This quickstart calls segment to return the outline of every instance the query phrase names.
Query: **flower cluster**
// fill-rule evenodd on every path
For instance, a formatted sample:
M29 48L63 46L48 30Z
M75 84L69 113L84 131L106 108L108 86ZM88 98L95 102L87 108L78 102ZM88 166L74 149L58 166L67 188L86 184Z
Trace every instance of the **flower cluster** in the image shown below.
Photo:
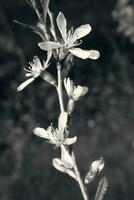
M100 55L98 50L85 50L77 47L83 42L80 39L89 34L91 30L91 26L88 24L83 25L79 27L74 30L73 27L68 30L66 18L60 11L56 19L56 24L59 33L57 37L57 32L55 26L55 21L52 14L49 9L49 0L40 0L41 6L43 8L40 10L37 4L38 1L33 0L29 0L36 13L38 17L38 22L36 26L31 26L19 23L26 27L29 27L41 37L42 42L37 43L39 47L47 52L47 56L46 61L41 61L36 55L33 59L33 62L29 62L29 67L23 69L27 72L25 75L28 79L21 84L16 90L21 91L32 82L39 77L46 81L55 87L58 95L61 112L58 119L58 125L55 129L52 123L46 129L39 127L34 128L33 132L35 135L45 139L56 148L60 148L60 158L54 158L52 161L53 166L58 170L69 175L77 181L80 187L84 200L88 200L88 196L86 190L86 184L90 183L95 177L104 167L104 162L103 158L95 161L89 166L89 170L84 179L82 179L76 163L75 155L72 148L74 143L77 141L77 136L70 137L70 129L69 125L70 119L71 114L74 108L75 103L88 92L88 88L85 86L75 86L74 82L68 77L69 69L73 62L73 56L83 59L87 59L89 58L94 60L98 59ZM47 70L50 64L50 61L52 57L55 59L57 66L57 78L54 78ZM103 196L106 190L107 184L106 179L103 178L99 185L99 193L98 190L96 196L100 196L94 199L102 199ZM63 90L63 85L64 83L64 88L66 91L68 99L68 103L66 109L64 105ZM50 23L48 27L46 21L47 17L49 17L49 21ZM67 66L60 66L63 62ZM44 12L41 14L41 10Z

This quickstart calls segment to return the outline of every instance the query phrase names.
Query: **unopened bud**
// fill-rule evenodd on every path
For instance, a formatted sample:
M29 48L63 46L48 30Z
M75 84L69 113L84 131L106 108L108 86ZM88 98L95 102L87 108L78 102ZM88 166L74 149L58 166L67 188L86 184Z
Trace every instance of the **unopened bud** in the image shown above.
M73 99L69 99L69 101L67 107L67 111L70 116L72 112L73 112L75 104L75 101Z

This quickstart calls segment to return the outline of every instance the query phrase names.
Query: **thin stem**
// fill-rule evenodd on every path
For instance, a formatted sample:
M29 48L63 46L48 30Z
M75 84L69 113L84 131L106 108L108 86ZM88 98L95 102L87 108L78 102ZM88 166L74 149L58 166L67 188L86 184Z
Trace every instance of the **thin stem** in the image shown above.
M74 169L77 179L81 192L83 196L83 198L84 200L88 200L88 196L86 188L80 175L80 174L76 161L75 155L73 151L72 152L72 157L74 161ZM61 70L61 66L60 62L57 62L57 67L58 83L57 90L59 101L61 112L64 112L65 109L64 108L63 98L62 89L62 83Z
M77 177L77 179L81 192L83 196L83 198L84 200L88 200L88 196L86 187L85 187L82 179L77 165L75 156L74 152L72 152L72 156L74 161L74 170Z
M59 101L61 112L64 112L64 106L63 99L62 88L62 84L61 71L61 66L60 62L57 62L57 68L58 82L57 90L59 99Z

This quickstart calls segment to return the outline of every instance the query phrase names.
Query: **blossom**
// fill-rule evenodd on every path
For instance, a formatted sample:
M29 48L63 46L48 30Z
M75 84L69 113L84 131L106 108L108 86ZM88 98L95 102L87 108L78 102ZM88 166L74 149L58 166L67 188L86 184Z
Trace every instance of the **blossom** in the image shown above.
M77 86L75 86L72 80L69 79L71 78L67 78L67 80L65 77L64 81L64 85L68 95L70 99L73 99L75 101L79 100L80 97L85 95L88 91L88 88L85 86L83 86L83 87L79 85Z
M47 41L39 43L40 48L44 50L56 49L59 48L60 55L60 59L63 59L67 54L69 52L78 57L84 59L91 58L89 59L94 59L94 60L99 58L100 54L97 50L84 50L80 48L75 47L79 45L83 42L78 39L84 38L83 37L90 33L91 29L91 26L88 24L83 25L74 30L73 27L68 31L67 30L67 22L65 17L63 13L60 12L57 17L57 20L56 18L58 28L62 37L63 38L59 41Z
M44 61L42 66L40 59L39 60L38 56L34 56L33 61L34 62L29 62L29 66L28 69L24 68L24 69L26 72L25 76L27 77L31 77L29 78L25 81L18 87L17 88L18 91L21 91L22 90L28 85L32 82L38 77L39 77L44 70L49 66L49 61L51 57L51 52L49 51L47 55L47 59L46 62Z
M72 138L67 138L66 133L65 135L65 131L67 124L68 114L66 112L62 112L59 117L58 122L58 128L54 129L53 125L51 124L47 129L46 131L44 128L36 127L33 131L34 134L42 138L48 139L49 143L53 144L57 147L64 145L71 145L76 142L77 138L76 136Z

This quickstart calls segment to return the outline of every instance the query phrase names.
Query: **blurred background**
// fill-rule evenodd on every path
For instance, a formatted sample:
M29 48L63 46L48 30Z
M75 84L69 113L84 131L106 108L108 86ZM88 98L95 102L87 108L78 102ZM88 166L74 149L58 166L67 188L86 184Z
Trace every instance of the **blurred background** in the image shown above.
M66 15L69 25L75 28L83 24L89 23L92 27L92 32L83 39L83 48L88 49L98 49L102 55L97 61L89 60L74 59L75 63L70 74L76 84L85 85L89 87L89 93L77 103L74 112L72 116L71 125L72 134L78 136L78 140L74 147L77 157L79 167L84 177L91 162L103 156L105 160L105 169L88 187L90 199L94 199L95 194L99 180L105 174L109 183L108 190L104 198L108 200L130 200L134 199L134 77L134 2L125 0L110 0L106 1L102 0L75 0L71 1L61 0L50 0L50 7L56 17L60 10ZM51 163L53 158L59 155L59 152L54 150L53 147L40 138L32 134L33 127L40 126L46 128L52 121L56 124L59 113L59 107L55 90L40 78L32 83L23 91L19 93L16 89L18 85L25 80L23 68L28 66L28 62L32 60L33 56L38 55L41 59L46 53L39 49L37 42L41 41L37 35L13 22L15 20L30 24L36 24L37 20L35 13L26 2L25 0L0 0L0 200L59 200L63 199L65 200L82 199L78 186L74 181L66 175L59 172L53 168Z

